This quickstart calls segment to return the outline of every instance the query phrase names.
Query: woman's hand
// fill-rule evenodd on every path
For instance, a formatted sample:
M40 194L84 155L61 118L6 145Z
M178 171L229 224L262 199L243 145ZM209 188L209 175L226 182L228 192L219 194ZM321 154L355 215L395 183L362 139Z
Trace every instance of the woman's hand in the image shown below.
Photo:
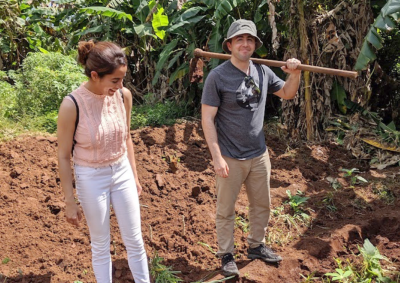
M139 181L140 180L136 180L136 184L138 195L139 196L140 196L142 191L142 187Z
M66 202L65 214L67 222L77 227L79 227L79 221L81 221L82 217L82 213L79 206L74 202Z

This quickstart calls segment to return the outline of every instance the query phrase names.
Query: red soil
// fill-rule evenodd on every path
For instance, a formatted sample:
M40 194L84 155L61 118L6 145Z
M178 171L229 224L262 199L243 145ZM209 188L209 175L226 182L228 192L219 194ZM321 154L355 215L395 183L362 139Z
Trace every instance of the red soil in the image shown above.
M245 232L239 227L235 229L236 254L241 277L227 282L302 282L301 274L306 276L314 271L316 277L335 270L335 258L355 260L358 253L357 245L361 246L367 237L392 263L381 262L387 268L400 268L400 171L398 166L379 171L370 170L367 163L357 161L343 148L334 144L302 145L295 149L290 149L286 142L275 136L268 135L267 139L273 168L271 180L273 209L284 206L283 213L294 214L288 205L283 203L288 200L286 190L290 190L293 196L299 190L309 197L306 207L313 220L310 227L300 223L296 226L285 224L276 216L272 216L268 233L271 245L284 259L280 265L267 264L259 260L249 261L246 256L247 245ZM223 278L218 272L221 263L212 252L217 250L215 226L215 207L216 199L213 167L200 125L196 123L185 123L163 128L147 128L131 132L136 152L139 176L145 192L140 197L142 208L142 230L149 258L156 252L164 259L164 264L182 272L178 276L186 282L198 281L207 276L207 280ZM53 137L21 137L0 145L0 262L0 282L95 282L91 264L91 256L88 230L84 220L78 229L65 222L63 196L58 175L56 151L58 141ZM114 282L133 282L126 259L126 254L114 215L111 216L112 250ZM358 168L368 183L352 187L340 168ZM247 197L243 189L237 203L237 215L247 219ZM335 191L329 183L327 177L337 178L342 186ZM329 203L326 197L330 192L333 202ZM332 212L333 204L337 210Z

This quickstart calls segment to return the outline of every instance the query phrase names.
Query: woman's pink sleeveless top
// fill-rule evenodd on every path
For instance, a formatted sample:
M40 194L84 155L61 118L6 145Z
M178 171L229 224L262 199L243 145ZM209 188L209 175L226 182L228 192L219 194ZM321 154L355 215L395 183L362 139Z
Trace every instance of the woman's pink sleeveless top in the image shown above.
M126 140L129 133L126 121L126 112L120 92L118 90L113 96L103 95L98 95L91 92L82 85L70 94L74 96L79 108L79 121L74 138L76 142L73 153L73 162L78 165L97 168L115 164L121 161L127 151ZM73 103L72 99L67 96L63 99L68 99Z

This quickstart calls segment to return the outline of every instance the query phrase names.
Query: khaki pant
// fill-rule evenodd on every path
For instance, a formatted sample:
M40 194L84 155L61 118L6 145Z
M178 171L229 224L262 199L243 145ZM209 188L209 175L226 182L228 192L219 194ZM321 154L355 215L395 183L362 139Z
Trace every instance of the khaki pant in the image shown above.
M235 204L242 185L244 182L249 202L249 210L250 232L248 237L248 241L250 248L254 248L265 242L265 234L270 216L270 185L271 165L269 157L268 149L264 154L258 157L248 160L239 160L223 156L229 167L229 176L226 178L216 176L217 202L217 211L216 220L217 236L219 249L216 255L221 256L227 253L233 253L234 249L234 232L235 210Z

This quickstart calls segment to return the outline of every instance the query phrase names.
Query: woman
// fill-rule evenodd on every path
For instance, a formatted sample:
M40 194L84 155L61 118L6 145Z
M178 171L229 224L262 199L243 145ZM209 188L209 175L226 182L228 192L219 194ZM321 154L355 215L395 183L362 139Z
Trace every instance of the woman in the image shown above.
M79 42L78 51L79 55L78 60L85 68L85 73L89 80L64 98L59 110L57 134L58 138L58 155L61 184L64 192L66 205L65 212L67 222L77 226L82 217L80 209L74 200L70 159L72 151L74 166L77 194L88 224L91 239L93 268L97 282L101 283L112 282L110 247L110 204L112 204L120 227L122 238L127 249L129 266L136 283L143 282L150 282L147 259L141 234L140 209L138 197L142 190L137 174L133 144L129 133L132 98L130 91L123 87L123 79L127 70L127 60L120 47L110 42L97 42Z

